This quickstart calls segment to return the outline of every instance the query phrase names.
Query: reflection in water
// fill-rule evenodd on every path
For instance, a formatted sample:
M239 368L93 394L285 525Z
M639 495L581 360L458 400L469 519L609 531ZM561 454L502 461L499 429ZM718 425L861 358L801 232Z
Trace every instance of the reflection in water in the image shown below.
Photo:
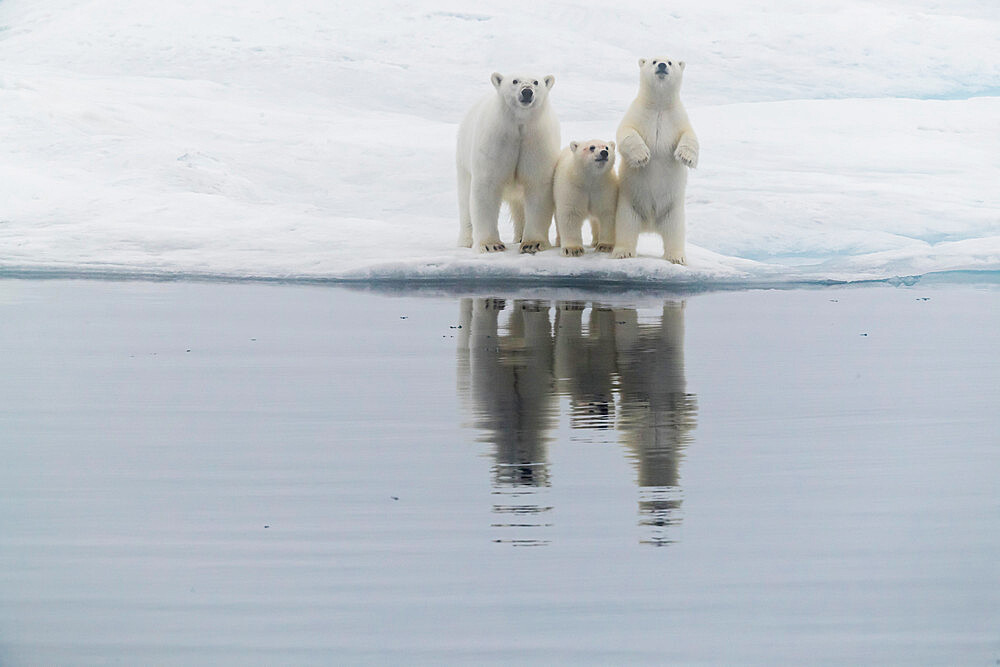
M637 310L573 301L556 302L553 322L550 304L535 300L506 300L494 298L466 298L461 300L461 325L458 352L459 393L470 400L475 425L493 448L493 477L495 526L504 530L502 541L522 545L546 544L547 515L553 509L543 501L551 480L546 450L557 422L559 397L568 398L570 427L580 429L614 429L637 471L640 520L644 542L660 546L672 542L668 529L680 521L681 496L678 467L696 421L696 399L686 392L684 365L684 303L667 301L654 321L640 320Z
M647 541L660 545L670 542L666 527L678 522L681 499L678 470L683 448L688 444L695 422L696 404L694 396L686 393L683 347L684 333L684 303L664 303L660 322L649 325L639 325L635 310L618 312L615 333L621 411L618 428L622 441L628 448L638 471L640 523L652 527Z
M555 423L556 409L552 369L553 347L549 305L533 301L515 301L501 336L497 318L506 305L504 299L482 299L463 299L461 317L462 334L459 339L459 375L470 378L472 399L476 416L475 426L484 432L483 439L494 444L493 487L498 498L494 505L498 527L540 529L547 525L545 518L551 508L539 503L538 490L549 486L549 466L547 460L548 433ZM538 545L548 542L537 530L527 530L503 539L520 545Z
M586 305L582 302L561 302L557 305L555 341L556 345L555 368L558 392L570 398L570 418L573 428L611 428L614 423L613 379L615 370L615 340L614 336L615 316L611 308L595 305L590 309L588 325L584 331L583 316Z

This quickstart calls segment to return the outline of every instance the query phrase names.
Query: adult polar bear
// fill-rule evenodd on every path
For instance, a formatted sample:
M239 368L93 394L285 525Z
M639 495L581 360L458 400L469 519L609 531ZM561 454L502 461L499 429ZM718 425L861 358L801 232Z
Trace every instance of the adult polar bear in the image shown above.
M678 264L686 264L684 198L688 168L697 166L699 145L679 96L685 62L666 59L643 59L639 60L640 86L638 95L629 108L617 132L617 141L621 157L619 194L615 225L615 246L611 255L616 258L635 257L639 231L657 231L663 238L664 258Z
M485 97L468 112L459 127L456 154L460 222L459 247L474 247L480 252L505 251L498 232L498 218L502 200L508 201L515 228L515 242L521 242L520 251L533 253L550 247L548 238L554 207L552 188L553 173L560 150L560 133L558 121L548 102L548 93L554 83L554 76L539 77L522 75L507 76L494 72L490 77L496 92Z

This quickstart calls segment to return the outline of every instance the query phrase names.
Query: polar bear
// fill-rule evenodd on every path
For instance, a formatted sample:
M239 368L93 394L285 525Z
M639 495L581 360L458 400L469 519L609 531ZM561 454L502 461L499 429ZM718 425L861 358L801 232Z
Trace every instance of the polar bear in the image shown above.
M548 101L548 94L554 83L554 76L504 75L494 72L490 78L496 92L485 97L469 111L459 126L456 155L460 222L459 247L474 247L480 252L505 251L498 232L498 219L501 202L508 201L515 228L515 242L521 242L520 251L532 253L550 247L548 236L553 214L552 178L560 147L560 131L558 121Z
M617 138L621 158L619 170L620 184L615 226L614 258L635 257L639 231L657 231L663 238L664 258L678 264L686 264L684 199L688 168L696 168L699 154L699 144L680 99L679 94L685 63L667 58L639 59L640 83L638 95L629 108L618 129Z
M598 140L580 142L574 141L561 153L556 166L553 183L557 232L564 256L578 256L583 254L582 227L584 220L590 218L593 243L598 252L610 252L614 242L614 219L618 195L618 180L614 171L615 157L615 143Z

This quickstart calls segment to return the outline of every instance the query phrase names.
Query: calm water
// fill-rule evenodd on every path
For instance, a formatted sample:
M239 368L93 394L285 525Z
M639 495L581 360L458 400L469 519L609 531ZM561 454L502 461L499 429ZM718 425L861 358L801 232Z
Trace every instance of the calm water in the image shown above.
M595 294L566 290L472 294L386 292L289 285L5 281L0 290L0 665L130 664L575 663L995 665L1000 658L1000 289L967 285L679 294Z

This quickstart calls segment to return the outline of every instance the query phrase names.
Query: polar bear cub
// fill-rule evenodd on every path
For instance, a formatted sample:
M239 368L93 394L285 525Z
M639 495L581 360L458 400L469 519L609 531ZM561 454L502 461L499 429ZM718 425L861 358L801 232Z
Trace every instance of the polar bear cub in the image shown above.
M507 201L515 227L515 242L521 242L520 251L533 253L550 247L548 236L553 214L552 178L560 147L560 131L558 121L548 101L548 94L554 83L554 76L504 75L494 72L490 77L495 90L471 108L459 126L456 156L460 221L459 247L474 247L480 252L505 251L498 232L498 218L502 201Z
M556 225L563 256L579 256L583 254L582 228L584 220L590 219L593 243L598 252L610 252L614 241L614 221L618 195L618 179L614 171L615 157L615 143L592 140L581 142L573 141L561 154L557 163L553 181Z
M664 258L678 264L686 264L684 199L688 169L698 166L699 144L680 99L680 90L685 63L667 58L639 59L640 83L638 95L627 111L618 129L617 138L621 160L619 171L620 183L615 225L615 242L613 258L626 258L635 256L638 236L641 231L658 232L663 238Z

